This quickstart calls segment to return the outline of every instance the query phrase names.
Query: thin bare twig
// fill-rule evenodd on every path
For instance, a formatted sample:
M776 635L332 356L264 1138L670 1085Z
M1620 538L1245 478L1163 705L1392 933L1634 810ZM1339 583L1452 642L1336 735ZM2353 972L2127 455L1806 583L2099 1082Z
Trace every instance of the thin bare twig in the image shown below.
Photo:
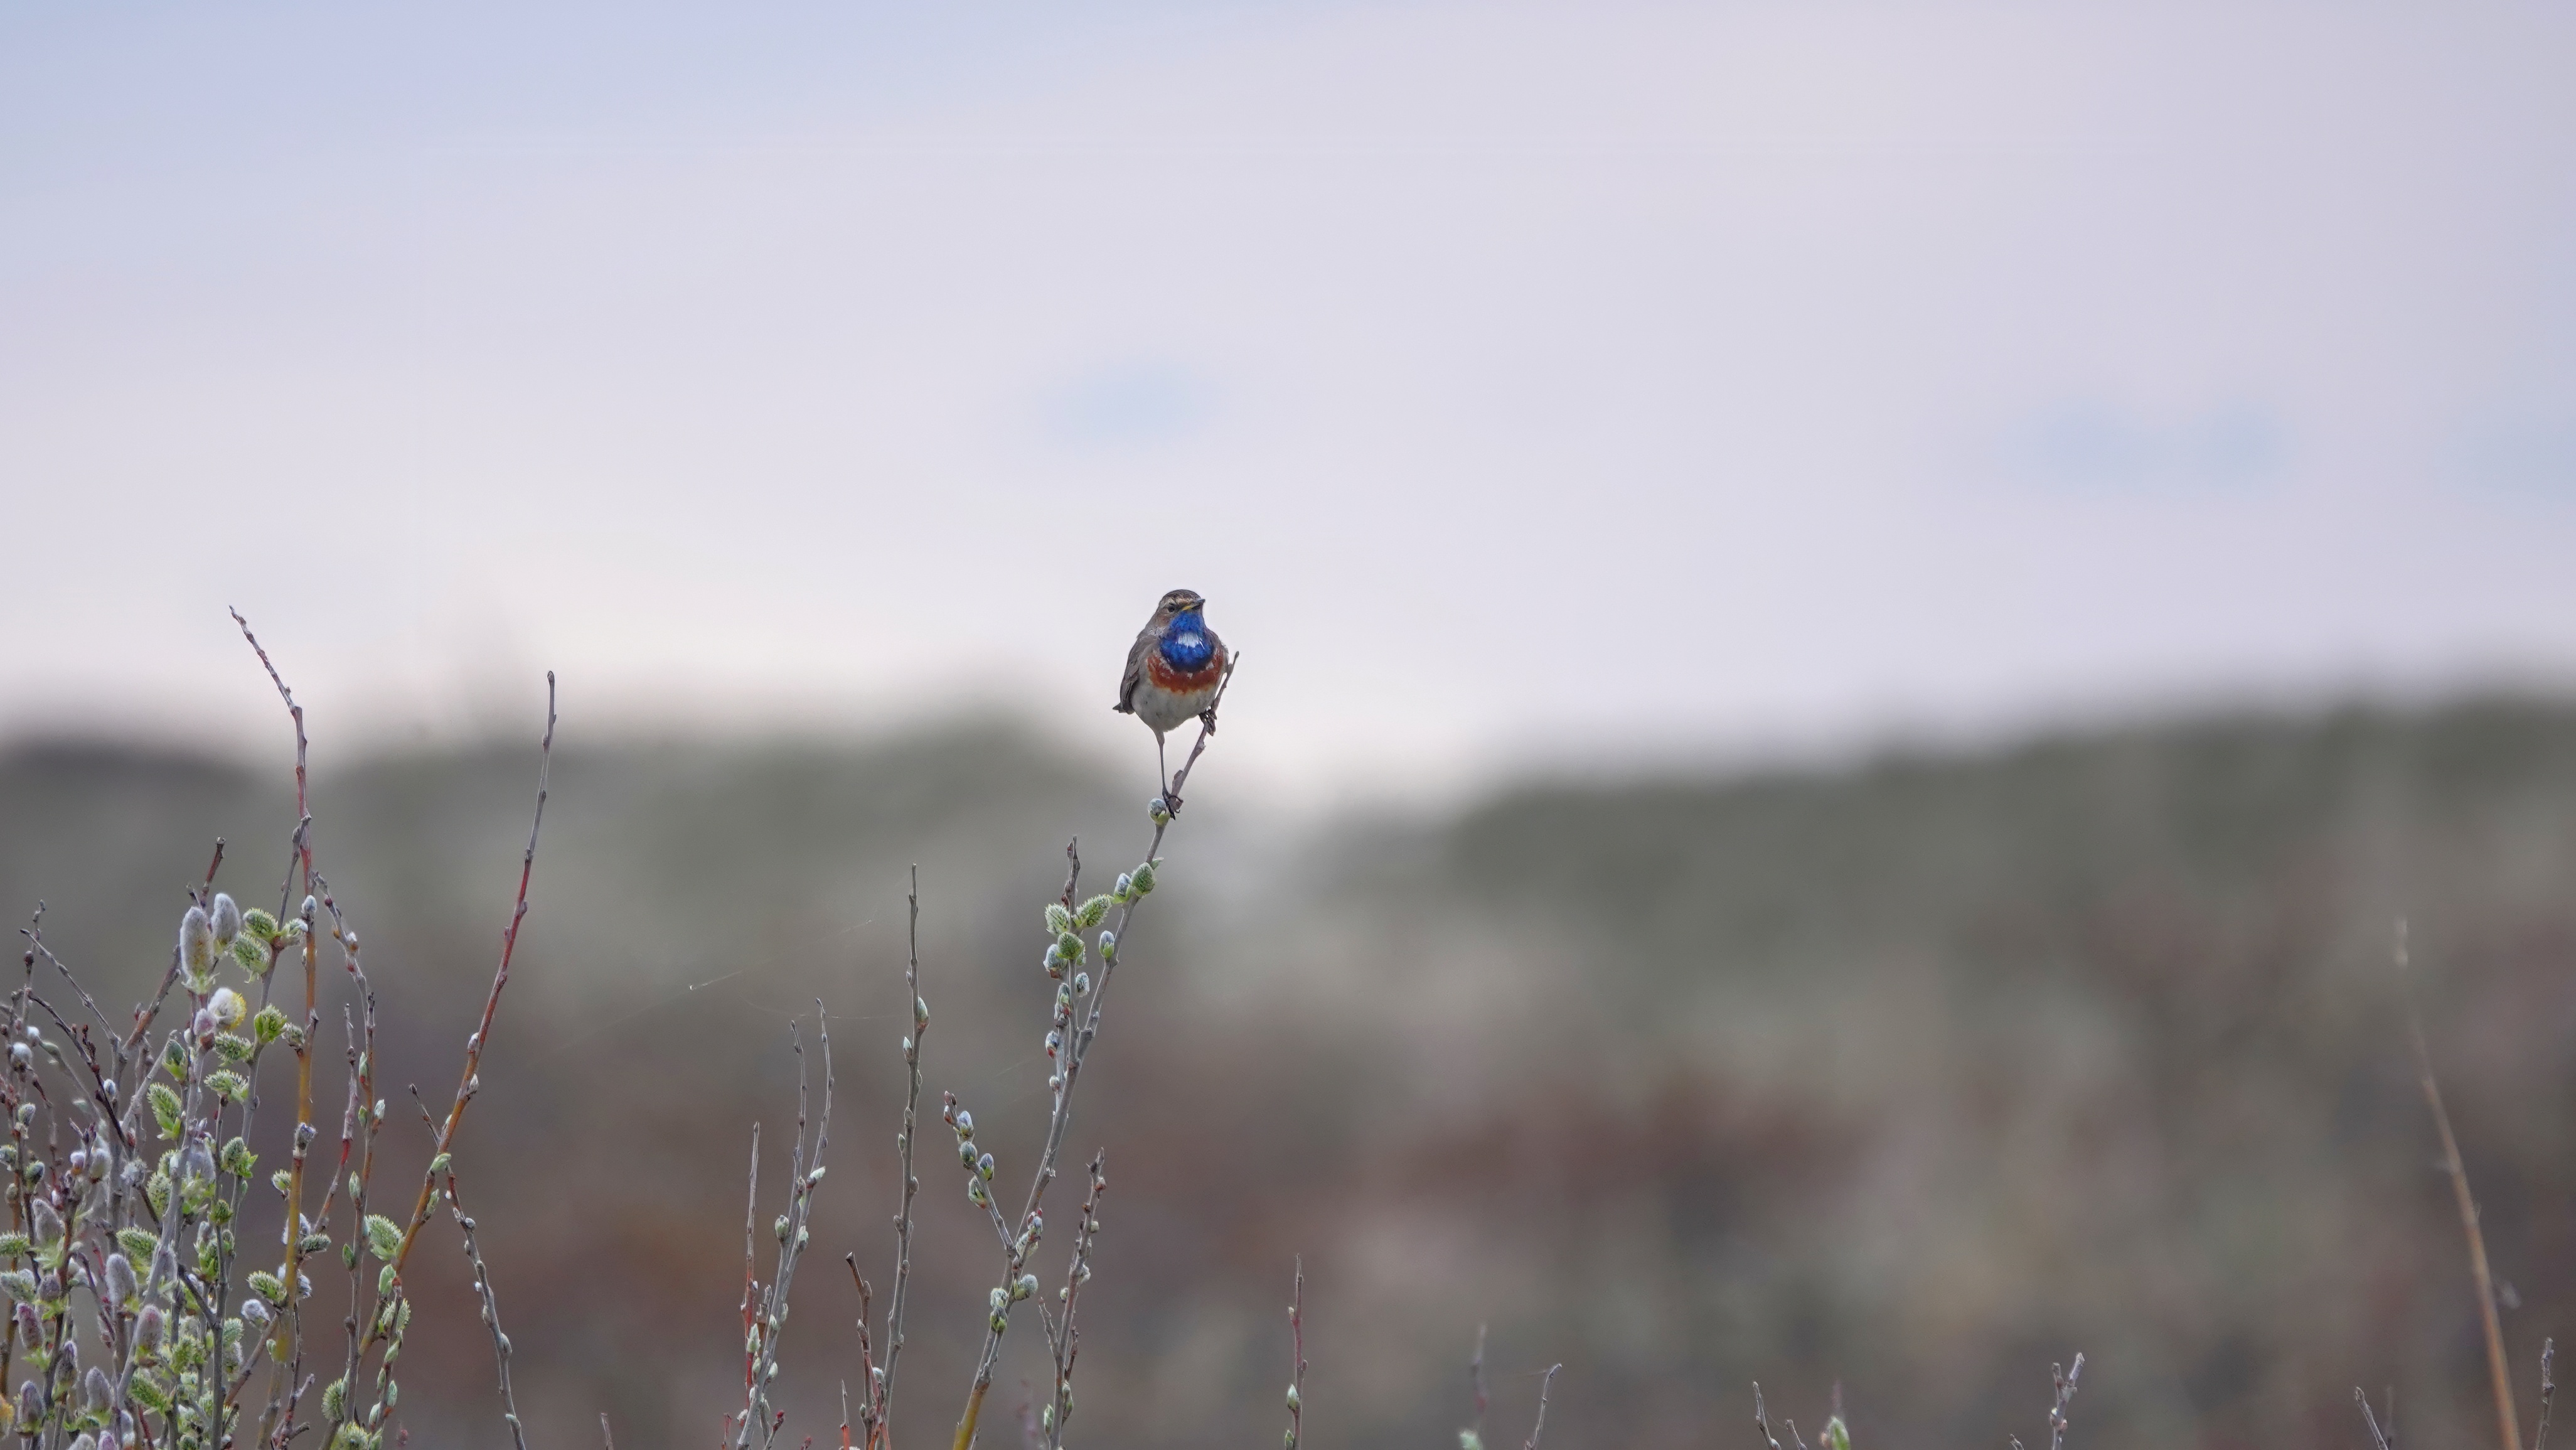
M2062 1450L2063 1440L2068 1424L2067 1408L2078 1388L2078 1380L2086 1357L2079 1351L2073 1358L2071 1366L2052 1363L2053 1400L2048 1419L2050 1434L2050 1450ZM2009 1441L2014 1450L2022 1450L2016 1436Z
M871 1427L871 1445L880 1437L890 1440L889 1424L897 1364L904 1344L904 1323L911 1269L912 1211L919 1184L914 1170L919 1098L923 1080L920 1053L930 1015L920 985L918 864L911 867L908 901L906 991L911 1000L914 1030L902 1040L907 1077L906 1097L899 1140L899 1209L894 1218L897 1241L897 1263L889 1300L882 1374L862 1390L873 1411L866 1418Z
M2410 957L2407 922L2400 918L2395 927L2394 956L2403 989L2410 1041L2418 1070L2420 1086L2434 1118L2442 1149L2444 1170L2451 1178L2456 1206L2468 1246L2472 1278L2479 1305L2502 1450L2520 1450L2518 1415L2513 1402L2510 1374L2490 1264L2480 1225L2480 1213L2469 1185L2453 1129L2442 1098L2408 976Z
M2354 1399L2362 1414L2376 1450L2393 1450L2393 1442L2390 1434L2382 1429L2380 1421L2374 1414L2366 1393L2360 1386L2356 1385L2354 1391Z
M1530 1436L1525 1443L1524 1450L1537 1450L1544 1424L1544 1420L1553 1380L1562 1367L1562 1363L1549 1367L1543 1378L1536 1416Z
M795 1274L810 1235L812 1200L825 1174L821 1162L828 1140L834 1085L827 1017L817 998L818 1036L822 1059L822 1097L810 1144L807 1138L807 1087L801 1038L791 1024L791 1039L799 1064L798 1118L790 1159L792 1183L787 1212L779 1217L773 1279L761 1301L752 1341L760 1350L751 1369L744 1416L735 1433L735 1450L745 1450L755 1418L760 1424L764 1447L773 1442L785 1413L770 1413L768 1386L774 1377Z
M1040 1416L1047 1450L1060 1450L1073 1406L1071 1387L1079 1346L1079 1328L1075 1322L1082 1286L1090 1278L1089 1259L1100 1226L1096 1210L1106 1190L1105 1150L1099 1150L1090 1164L1089 1191L1082 1205L1064 1284L1058 1292L1063 1309L1060 1319L1046 1323L1055 1363L1055 1386L1052 1406Z
M1144 862L1136 870L1136 888L1118 907L1116 922L1100 938L1101 969L1089 992L1058 998L1057 1020L1061 1025L1049 1038L1057 1068L1048 1081L1053 1097L1047 1134L1019 1221L1025 1241L1032 1242L1042 1221L1041 1201L1052 1180L1070 1122L1075 1086L1102 1020L1106 992L1137 909L1148 892L1162 842L1177 809L1180 793L1216 728L1217 714L1240 656L1230 660L1215 697L1201 716L1201 729L1183 767L1173 776L1161 809L1153 812L1154 828ZM965 1405L952 1440L952 1450L970 1450L1014 1301L1012 1294L1027 1249L1010 1247L1022 1240L1006 1241L1005 1274ZM1073 872L1078 875L1080 861L1069 851Z
M297 916L303 927L301 950L305 993L298 1037L289 1044L297 1063L296 1113L284 1215L290 1229L302 1223L308 1152L313 1138L313 1038L318 1032L318 934L312 898L315 883L309 795L309 745L303 710L244 617L236 608L228 611L271 680L289 714L295 736L296 829L292 837L286 882L282 885L278 919L289 920L288 901L300 866L306 906ZM293 1413L301 1394L303 1341L301 1296L290 1294L278 1317L270 1355L277 1366L261 1428L263 1439L281 1445L293 1432ZM147 1007L138 1010L128 1052L140 1044L177 977L180 963L175 954L158 994ZM287 1232L283 1283L300 1283L304 1236L300 1231ZM208 872L208 886L223 855L220 841Z
M875 1364L870 1329L873 1289L859 1271L854 1253L845 1253L844 1258L859 1296L860 1308L856 1323L859 1345L863 1393L860 1416L864 1443L873 1450L877 1442L875 1408L871 1387L880 1381L881 1372ZM842 1412L840 1429L842 1450L851 1450L848 1385L845 1378L839 1384Z
M2084 1363L2084 1355L2079 1351L2073 1358L2071 1366L2062 1370L2052 1363L2054 1399L2049 1421L2051 1450L2061 1450L2068 1425L2067 1408L2078 1388L2078 1378Z
M516 1450L527 1450L524 1432L515 1404L510 1371L512 1345L500 1322L497 1300L476 1240L476 1221L462 1210L457 1182L451 1162L443 1176L442 1197L461 1233L463 1250L469 1262L484 1321L491 1338L495 1354L500 1397ZM602 1428L606 1434L606 1416L602 1413Z
M760 1127L755 1123L746 1192L745 1259L743 1300L745 1401L739 1415L727 1415L724 1428L736 1450L746 1450L755 1423L759 1426L764 1447L772 1443L786 1415L772 1406L768 1388L775 1377L795 1272L809 1238L812 1197L824 1176L821 1160L827 1144L834 1084L827 1021L818 998L818 1035L822 1052L823 1091L820 1116L809 1116L809 1077L800 1032L791 1023L791 1044L798 1061L798 1110L790 1157L791 1185L788 1208L774 1223L777 1244L772 1282L763 1290L756 1280L756 1229ZM815 1131L809 1143L807 1132L810 1121Z
M555 673L547 671L548 701L546 728L540 744L540 771L530 837L523 853L522 874L509 924L504 930L500 958L477 1030L469 1039L457 1091L436 1147L440 1154L451 1152L466 1108L477 1084L481 1057L488 1044L499 1002L509 979L515 948L527 911L527 898L548 790L552 742L557 721ZM422 1225L429 1215L435 1182L427 1173L392 1264L398 1277Z
M2545 1338L2540 1360L2540 1406L2532 1450L2544 1450L2554 1395L2553 1363L2554 1357L2554 1338Z
M1297 1450L1302 1430L1302 1383L1307 1367L1302 1348L1302 1255L1295 1260L1291 1304L1287 1311L1292 1332L1292 1379L1286 1397L1290 1423L1283 1450ZM1544 1414L1544 1390L1540 1414Z
M752 1131L746 1189L745 1258L741 1313L744 1325L744 1371L747 1407L743 1417L747 1425L750 1411L748 1407L756 1385L758 1342L754 1333L756 1306L756 1240L757 1182L761 1125L756 1121Z
M384 1256L392 1293L380 1297L362 1330L355 1317L357 1271L353 1266L351 1341L339 1414L325 1432L326 1443L358 1414L357 1379L370 1351L380 1343L398 1344L404 1316L395 1311L408 1258L432 1210L441 1172L446 1167L467 1109L479 1091L479 1066L508 980L527 906L534 857L548 795L552 743L557 722L555 675L549 670L547 722L540 744L540 765L535 806L512 915L503 932L499 962L476 1032L469 1037L459 1081L449 1108L436 1133L434 1150L408 1221L401 1226L391 1254ZM358 1184L368 1181L379 1114L368 1114ZM354 1083L353 1107L374 1100L371 1085ZM299 1128L297 1169L300 1173L307 1131ZM361 1076L374 1058L370 1050L359 1057ZM324 1198L325 1210L338 1185L335 1177ZM308 976L312 961L311 932L307 934ZM364 1202L352 1203L364 1227ZM343 1158L345 1167L349 1133L344 1127ZM388 1378L381 1363L377 1374L380 1383Z
M1779 1440L1773 1432L1768 1419L1760 1386L1758 1381L1752 1383L1754 1403L1754 1421L1763 1434L1768 1450L1782 1450ZM2014 1450L2019 1450L2019 1442L2014 1440ZM1792 1441L1796 1440L1793 1432Z

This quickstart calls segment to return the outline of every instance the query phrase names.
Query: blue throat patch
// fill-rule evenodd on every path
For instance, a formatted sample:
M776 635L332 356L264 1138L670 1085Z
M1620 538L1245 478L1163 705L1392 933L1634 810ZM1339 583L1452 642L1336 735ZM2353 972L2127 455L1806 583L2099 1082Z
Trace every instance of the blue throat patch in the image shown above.
M1176 671L1191 672L1205 667L1213 657L1215 646L1206 634L1203 618L1197 610L1175 616L1159 645L1159 652L1166 665Z

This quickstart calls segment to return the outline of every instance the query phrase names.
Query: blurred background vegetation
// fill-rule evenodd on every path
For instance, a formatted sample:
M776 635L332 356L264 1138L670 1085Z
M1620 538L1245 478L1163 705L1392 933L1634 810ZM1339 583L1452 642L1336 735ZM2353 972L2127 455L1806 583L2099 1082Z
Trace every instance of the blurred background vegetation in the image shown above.
M1068 1151L1108 1147L1111 1177L1073 1438L1142 1447L1253 1443L1277 1433L1290 1257L1306 1262L1309 1440L1366 1447L1453 1443L1478 1324L1491 1323L1496 1426L1519 1434L1545 1365L1563 1359L1549 1430L1569 1445L1749 1445L1749 1379L1811 1429L1838 1381L1862 1444L1990 1443L2042 1435L2049 1361L2089 1353L2076 1435L2093 1446L2358 1444L2351 1386L2395 1384L2408 1439L2469 1444L2491 1435L2465 1257L2406 1055L2391 920L2413 922L2414 981L2506 1290L2520 1381L2575 1302L2576 706L2494 698L2433 708L2181 720L1816 770L1527 781L1441 813L1288 819L1230 805L1221 737L1169 845L1163 887L1135 935ZM627 1450L698 1443L738 1382L741 1171L752 1123L793 1113L789 1019L820 997L834 1017L841 1103L817 1240L785 1355L794 1435L829 1436L855 1352L845 1250L882 1286L890 1268L906 866L922 868L927 1090L959 1092L1009 1176L1025 1172L1044 1113L1039 915L1074 837L1098 886L1143 848L1147 823L1097 760L1008 724L963 724L860 744L561 744L521 962L459 1155L539 1444L587 1443L604 1408ZM214 836L231 842L221 884L257 904L284 871L292 783L227 759L23 740L0 759L0 889L114 1005L146 990ZM526 826L532 743L374 758L315 782L317 861L365 939L388 1023L380 1080L443 1094L488 978ZM996 1255L944 1160L929 1153L901 1428L907 1445L953 1424ZM423 1444L503 1443L470 1290L440 1222L407 1361L406 1415ZM1008 1344L989 1445L1037 1377L1033 1330ZM388 1132L396 1176L416 1171L427 1136Z

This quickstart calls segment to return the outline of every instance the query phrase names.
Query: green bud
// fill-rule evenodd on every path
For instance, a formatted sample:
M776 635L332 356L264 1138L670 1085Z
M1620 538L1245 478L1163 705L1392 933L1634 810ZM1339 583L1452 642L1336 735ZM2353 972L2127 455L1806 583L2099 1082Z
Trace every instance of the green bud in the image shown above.
M1072 928L1072 916L1061 903L1049 903L1044 910L1045 930L1050 935L1061 936Z
M115 1237L122 1250L135 1260L148 1262L157 1249L157 1238L151 1231L142 1228L129 1226L116 1232Z
M0 1233L0 1258L13 1259L26 1255L30 1251L31 1241L26 1234L14 1232Z
M236 937L227 949L234 962L253 978L265 975L274 961L266 942L246 934Z
M1111 897L1105 894L1094 896L1083 902L1075 915L1079 928L1088 929L1097 926L1105 917L1113 904Z
M166 1083L155 1081L148 1086L147 1095L152 1110L163 1137L174 1141L179 1138L182 1128L182 1104L178 1093Z
M1140 897L1151 893L1155 886L1156 866L1155 862L1149 861L1139 865L1132 874L1134 893Z
M261 908L254 907L244 912L242 928L245 933L263 942L273 940L280 929L276 918Z
M167 1389L150 1374L138 1373L129 1378L129 1392L133 1399L155 1413L167 1415L174 1404Z
M391 1260L399 1250L403 1235L401 1227L389 1218L378 1214L370 1214L365 1218L364 1231L369 1250L380 1259Z
M1820 1437L1825 1450L1850 1450L1850 1438L1844 1422L1838 1414L1829 1419Z

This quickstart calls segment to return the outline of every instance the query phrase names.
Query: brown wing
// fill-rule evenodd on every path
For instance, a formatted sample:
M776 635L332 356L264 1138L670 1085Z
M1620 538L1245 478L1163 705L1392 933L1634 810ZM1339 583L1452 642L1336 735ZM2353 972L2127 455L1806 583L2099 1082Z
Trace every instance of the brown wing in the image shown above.
M1130 651L1114 711L1120 713L1134 713L1133 699L1137 690L1144 680L1148 655L1158 642L1154 623L1150 621L1137 637Z

